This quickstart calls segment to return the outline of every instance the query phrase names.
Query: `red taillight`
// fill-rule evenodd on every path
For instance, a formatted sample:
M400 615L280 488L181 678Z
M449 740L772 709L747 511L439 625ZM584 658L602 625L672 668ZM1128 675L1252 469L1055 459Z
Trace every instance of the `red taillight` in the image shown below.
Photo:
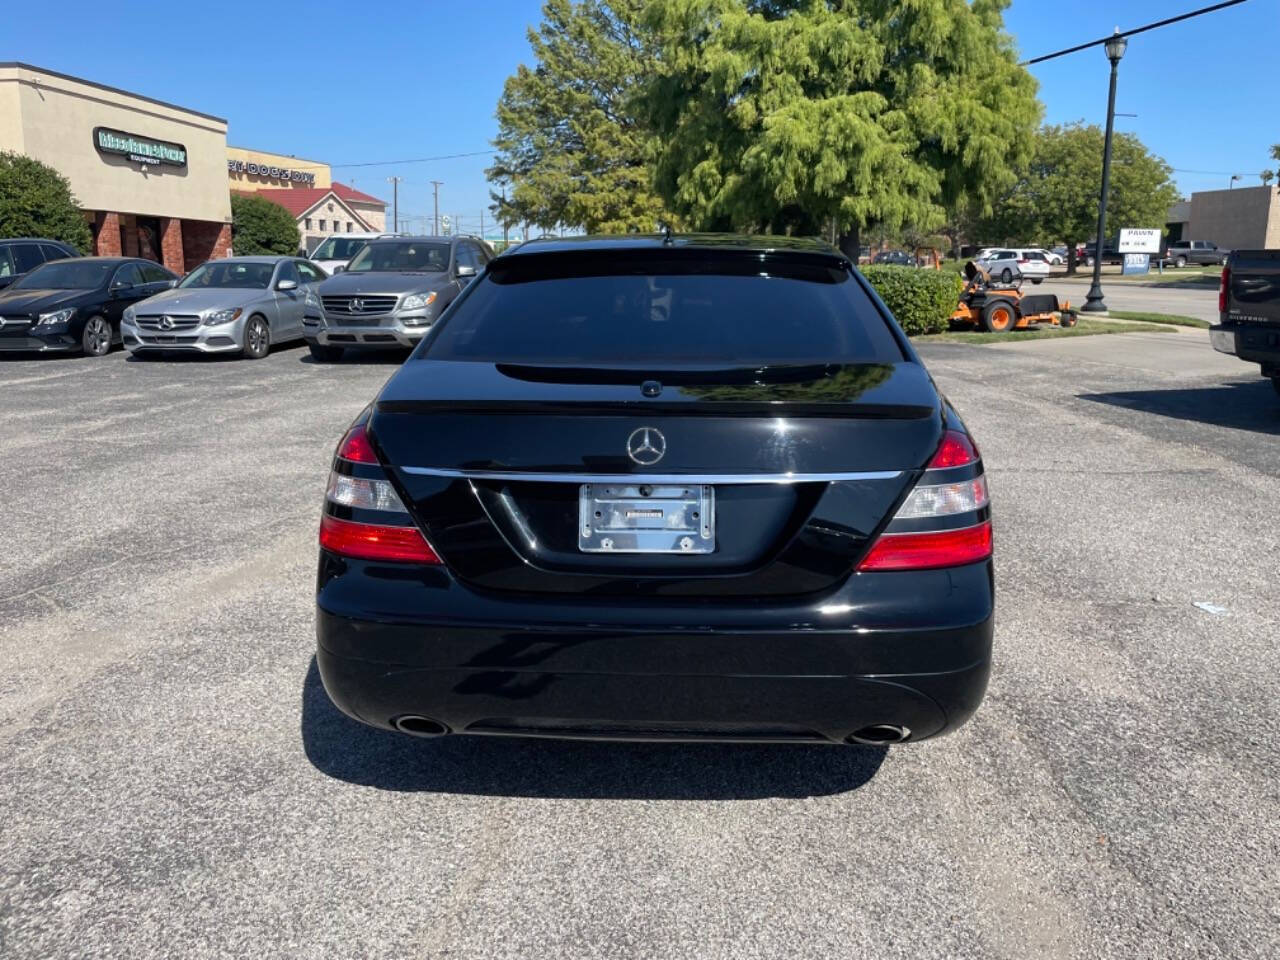
M357 424L348 431L339 445L337 452L339 458L358 463L377 464L378 460L369 441L363 424Z
M1222 270L1220 284L1218 303L1218 308L1220 313L1226 313L1228 308L1230 277L1230 266L1224 266Z
M884 534L876 542L858 567L859 571L921 570L957 566L977 562L990 557L992 550L992 533L990 521L985 521L977 525L961 529L915 533Z
M944 469L972 464L979 459L979 454L971 439L964 432L949 430L945 433L942 443L927 469Z
M325 514L321 520L319 539L321 547L344 556L365 559L426 564L439 564L441 560L416 527L358 523Z

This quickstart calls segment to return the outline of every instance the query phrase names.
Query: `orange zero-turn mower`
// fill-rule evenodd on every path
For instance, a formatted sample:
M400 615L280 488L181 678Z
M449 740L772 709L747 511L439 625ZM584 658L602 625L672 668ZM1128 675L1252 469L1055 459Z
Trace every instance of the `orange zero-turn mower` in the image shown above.
M1060 302L1054 294L1022 294L1020 277L1009 284L999 283L973 261L968 261L964 269L966 282L958 304L950 319L953 328L968 325L976 326L986 332L1003 333L1041 323L1070 327L1075 325L1078 316L1067 301Z

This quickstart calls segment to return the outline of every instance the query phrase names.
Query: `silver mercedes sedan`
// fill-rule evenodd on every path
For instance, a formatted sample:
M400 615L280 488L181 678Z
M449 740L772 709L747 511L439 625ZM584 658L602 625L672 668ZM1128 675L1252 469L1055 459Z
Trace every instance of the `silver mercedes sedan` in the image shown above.
M324 314L315 287L327 277L323 270L303 258L276 256L247 256L208 261L190 273L175 287L125 309L121 329L124 346L133 355L141 357L168 352L236 353L255 360L266 356L271 345L302 338L305 319L317 323Z

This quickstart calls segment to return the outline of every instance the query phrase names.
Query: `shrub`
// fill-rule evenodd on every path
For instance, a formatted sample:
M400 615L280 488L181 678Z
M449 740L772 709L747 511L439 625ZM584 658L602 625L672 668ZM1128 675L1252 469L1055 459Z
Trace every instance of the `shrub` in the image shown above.
M948 328L948 319L955 309L964 285L963 279L956 273L946 270L934 270L888 265L872 265L859 268L897 320L902 329L910 336L942 332Z
M250 195L233 195L231 199L232 217L232 245L236 255L295 255L299 248L300 236L295 219L285 208L267 199Z
M0 151L0 237L28 236L48 238L66 243L83 253L88 253L92 240L92 234L65 178L53 168L39 161L16 153Z

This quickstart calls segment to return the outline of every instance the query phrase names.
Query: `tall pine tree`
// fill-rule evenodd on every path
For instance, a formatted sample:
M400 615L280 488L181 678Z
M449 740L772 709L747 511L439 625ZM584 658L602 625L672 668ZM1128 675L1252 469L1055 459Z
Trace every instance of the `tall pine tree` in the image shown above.
M531 223L544 229L566 226L599 233L654 230L664 208L651 183L656 140L632 105L633 97L654 71L654 56L637 27L642 0L545 0L542 25L528 34L536 62L532 67L523 65L507 80L497 111L500 132L494 143L498 153L487 177L506 184L506 197L495 196L494 211L501 223Z

